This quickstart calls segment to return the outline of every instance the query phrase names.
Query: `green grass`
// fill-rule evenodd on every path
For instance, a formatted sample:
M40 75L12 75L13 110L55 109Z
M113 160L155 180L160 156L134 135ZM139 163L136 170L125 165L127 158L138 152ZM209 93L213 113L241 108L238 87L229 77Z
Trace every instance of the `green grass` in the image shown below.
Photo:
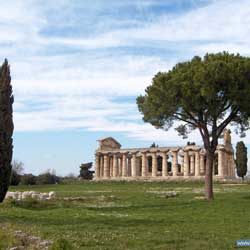
M65 239L76 249L105 249L109 250L116 249L135 249L142 250L146 249L179 250L226 250L235 249L235 240L240 239L250 239L250 185L232 185L215 184L215 201L209 202L194 198L203 194L203 183L173 183L161 182L157 183L141 182L113 182L98 183L90 182L67 185L21 186L11 190L32 190L44 192L55 191L58 199L54 201L42 202L27 201L23 202L5 202L0 205L0 224L9 224L13 227L40 236L45 239L50 239L54 240ZM179 196L166 199L164 193L177 190ZM81 201L64 201L62 197L80 197L86 197Z

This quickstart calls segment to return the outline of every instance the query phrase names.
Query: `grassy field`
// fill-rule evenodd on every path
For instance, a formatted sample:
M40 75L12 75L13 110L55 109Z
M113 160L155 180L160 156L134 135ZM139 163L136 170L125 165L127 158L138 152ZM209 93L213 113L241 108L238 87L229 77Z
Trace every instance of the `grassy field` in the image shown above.
M180 250L226 250L235 249L235 240L240 239L250 239L250 184L241 185L215 184L215 199L212 203L199 199L203 194L203 183L169 183L163 182L159 183L133 182L129 183L123 182L108 182L98 183L90 182L88 183L35 186L30 187L22 186L10 189L19 191L30 190L44 192L55 191L57 196L55 201L33 203L29 201L25 202L5 202L0 205L0 224L4 225L40 236L44 239L67 239L75 249L105 249L109 250L116 249L136 249L141 250L145 249ZM62 199L66 197L81 197L80 201L69 201ZM171 198L166 198L166 194L173 191L177 192L178 196Z

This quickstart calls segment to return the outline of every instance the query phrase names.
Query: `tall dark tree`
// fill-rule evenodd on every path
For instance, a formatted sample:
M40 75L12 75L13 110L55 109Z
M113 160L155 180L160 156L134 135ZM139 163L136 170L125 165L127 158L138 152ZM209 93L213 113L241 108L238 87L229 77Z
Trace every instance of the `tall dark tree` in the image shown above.
M236 148L236 163L237 175L243 179L247 172L247 160L248 162L247 155L247 148L244 143L245 142L241 141L237 143Z
M13 147L13 142L12 137L14 128L13 121L13 117L12 115L13 111L12 107L14 99L12 93L11 79L10 72L10 68L7 60L6 59L0 69L0 203L4 200L6 194L9 186L12 166L11 166Z
M230 124L235 127L236 132L244 136L244 131L249 128L249 123L250 111L249 107L250 99L250 58L224 52L216 54L208 54L201 58L197 56L190 61L179 63L171 70L164 73L160 72L156 74L152 81L152 85L147 87L145 95L137 97L137 102L139 110L143 115L144 121L150 123L157 128L167 130L178 120L178 125L176 129L180 135L186 137L188 133L195 129L199 131L202 138L206 154L205 193L208 200L213 199L213 183L212 178L214 157L216 148L218 144L218 140L226 126Z

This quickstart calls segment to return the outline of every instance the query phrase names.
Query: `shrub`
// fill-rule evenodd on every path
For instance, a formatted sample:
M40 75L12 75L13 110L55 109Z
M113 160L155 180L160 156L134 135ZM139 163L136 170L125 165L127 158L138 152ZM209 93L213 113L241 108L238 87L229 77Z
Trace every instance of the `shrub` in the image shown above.
M49 172L47 172L42 174L41 174L37 176L37 184L56 184L60 182L60 178L54 174Z
M25 175L21 176L21 184L24 185L35 185L37 181L37 177L31 174L23 174Z
M19 183L21 182L21 175L20 175L14 170L12 170L11 178L10 183L10 185L16 186L20 184Z
M4 229L1 228L0 231L0 250L3 250L8 249L13 245L15 241L13 236L8 233L5 232Z
M63 239L59 239L55 241L52 245L50 249L51 250L72 250L73 248L69 242L67 240Z
M60 177L60 183L68 184L73 183L79 182L80 179L72 174L69 174L69 175L62 177Z
M19 184L21 180L21 176L23 172L24 168L24 164L20 161L16 160L13 160L12 165L12 170L10 182L10 185L15 185L13 186L19 185Z

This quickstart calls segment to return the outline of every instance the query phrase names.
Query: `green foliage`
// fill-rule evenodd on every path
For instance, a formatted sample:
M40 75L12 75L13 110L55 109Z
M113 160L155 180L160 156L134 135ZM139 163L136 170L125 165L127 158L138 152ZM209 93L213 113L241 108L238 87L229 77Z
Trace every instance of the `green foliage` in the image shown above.
M48 171L42 174L38 175L36 179L37 179L36 183L41 185L46 184L56 184L60 182L60 179L55 173Z
M221 134L224 128L230 123L236 127L237 132L242 133L249 128L249 121L250 111L249 107L250 97L250 59L239 55L235 55L227 53L219 53L217 54L207 54L203 59L196 56L190 61L182 63L178 63L173 69L165 73L159 72L153 79L152 84L146 90L146 95L137 97L137 102L139 110L143 115L143 119L158 128L168 129L173 125L174 121L179 121L184 122L176 128L180 135L185 136L194 129L199 129L203 137L203 140L208 139L211 134L213 141L204 141L206 148L211 148L215 146L218 138Z
M6 194L9 186L11 173L11 165L13 149L13 142L12 137L14 128L13 121L12 113L13 113L12 107L14 100L12 93L11 79L10 74L10 70L9 65L6 59L0 69L0 203L4 200Z
M17 184L18 186L21 181L21 176L23 172L24 169L23 164L22 162L15 160L12 162L12 172L10 181L10 185L16 186Z
M21 184L24 185L34 185L39 184L37 185L52 184L56 184L60 182L60 177L56 176L56 175L53 171L49 171L48 169L48 171L37 176L35 176L31 174L25 174L21 176Z
M56 207L40 209L35 207L26 209L22 206L5 206L6 201L0 205L0 213L1 223L7 223L14 227L14 231L19 229L32 235L38 235L42 238L56 242L57 239L67 239L75 250L95 250L99 249L118 250L128 249L133 250L172 250L176 249L189 250L235 250L235 240L240 239L247 239L249 235L249 221L245 219L250 217L250 205L249 182L239 185L215 183L216 195L216 200L212 203L197 199L202 198L203 188L203 182L106 182L87 182L70 185L45 185L32 187L34 191L42 192L55 191L58 198L55 202ZM67 197L86 197L85 201L61 201ZM30 190L30 186L16 186L11 191L23 191ZM178 193L177 197L167 199L165 194L174 191ZM10 235L10 230L6 231L6 235ZM62 206L56 205L61 202Z
M21 182L19 182L23 185L35 185L37 182L37 177L31 174L25 174L21 176Z
M10 248L14 242L14 238L8 233L1 229L0 230L0 250L5 250Z
M55 208L61 206L60 202L57 203L59 204L54 203L54 201L49 201L39 200L31 198L28 198L20 200L10 199L5 203L6 207L13 207L26 209L35 210L46 210Z
M21 181L21 175L19 175L13 168L12 171L10 182L11 183L9 184L14 186L19 185L19 184Z
M156 148L160 146L156 145L156 144L157 143L153 142L150 147L152 148Z
M55 241L50 248L50 250L73 250L73 249L70 243L65 239L59 239Z
M92 162L88 163L82 164L80 166L80 173L79 177L83 178L81 179L89 180L93 179L93 171L90 170L93 164Z
M187 145L188 146L193 145L197 145L196 144L195 142L189 142L188 140Z
M26 199L18 200L14 199L10 199L9 201L9 205L15 207L19 207L28 209L31 208L40 208L40 204L44 203L37 200L38 199L26 198Z
M237 175L243 179L247 172L247 160L248 162L247 155L247 148L244 143L245 142L241 141L237 143L236 148L236 163Z
M24 169L24 165L21 161L15 160L12 162L12 170L14 170L17 174L21 175L23 173Z
M250 58L224 52L216 54L207 54L202 58L195 56L191 61L180 63L174 66L172 70L164 73L160 72L155 75L152 81L152 85L147 87L145 95L137 96L137 103L139 111L143 114L143 120L151 124L157 128L168 130L177 120L178 124L175 130L186 139L188 133L196 129L200 131L204 146L207 152L206 159L206 174L205 181L206 196L208 200L213 199L212 179L213 177L213 163L216 149L218 145L218 140L226 127L228 125L234 126L236 132L243 136L245 135L245 131L250 127L249 121L250 113L249 105L250 101Z

